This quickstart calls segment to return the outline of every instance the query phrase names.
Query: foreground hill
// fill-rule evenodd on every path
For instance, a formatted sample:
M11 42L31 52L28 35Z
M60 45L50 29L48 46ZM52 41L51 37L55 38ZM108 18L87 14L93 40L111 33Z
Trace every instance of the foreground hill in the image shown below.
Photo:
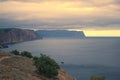
M74 31L62 30L39 30L35 32L44 38L85 38L84 32L83 31L79 31L78 33L78 31Z
M1 28L0 31L0 41L6 43L14 43L19 42L33 40L38 39L41 37L39 36L32 30L21 29L13 28Z
M0 80L52 80L54 79L50 79L45 77L41 75L36 74L35 72L36 68L33 64L33 61L31 59L24 57L18 56L14 56L1 51L0 52ZM58 80L75 80L75 79L68 75L63 69L59 69L58 71L59 73L57 77L58 77Z

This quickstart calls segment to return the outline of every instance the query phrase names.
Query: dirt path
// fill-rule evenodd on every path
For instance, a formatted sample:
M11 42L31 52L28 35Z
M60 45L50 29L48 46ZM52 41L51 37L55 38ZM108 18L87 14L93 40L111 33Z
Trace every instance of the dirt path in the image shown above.
M6 56L2 57L0 55L0 62L5 59L10 58L10 56Z

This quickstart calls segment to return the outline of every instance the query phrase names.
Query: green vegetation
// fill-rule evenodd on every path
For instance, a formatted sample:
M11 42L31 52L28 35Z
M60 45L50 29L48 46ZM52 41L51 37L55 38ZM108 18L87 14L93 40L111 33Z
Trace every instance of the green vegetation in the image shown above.
M18 50L14 50L10 52L11 54L16 55L22 56L30 58L34 57L31 55L33 54L27 51L25 51L19 52Z
M20 54L18 50L14 50L10 52L11 54L16 55L20 55Z
M37 73L40 74L41 74L49 78L55 78L58 74L58 69L60 68L59 65L54 61L56 60L54 60L48 56L47 56L43 54L42 53L40 57L35 57L32 59L36 62L34 63L37 69Z
M105 77L103 76L99 77L101 76L92 76L90 80L105 80Z
M14 50L10 52L12 54L26 57L31 58L33 59L34 65L35 65L37 69L36 72L41 75L44 75L45 77L52 78L56 78L56 77L58 74L58 69L60 69L59 65L55 62L55 60L46 55L42 54L40 54L40 57L33 57L31 53L27 51L25 51L19 52L18 50Z
M33 57L31 53L27 51L23 51L22 53L21 51L21 56L26 56L24 57L32 58Z

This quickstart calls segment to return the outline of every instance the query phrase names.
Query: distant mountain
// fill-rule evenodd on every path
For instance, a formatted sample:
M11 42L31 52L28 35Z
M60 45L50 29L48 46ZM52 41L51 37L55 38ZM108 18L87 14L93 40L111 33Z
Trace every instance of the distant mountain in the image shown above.
M61 30L39 30L37 31L36 32L36 33L44 38L85 38L84 32L82 31L75 31Z
M26 41L38 39L40 39L40 35L39 37L33 30L22 29L12 28L1 28L0 31L0 43L13 43Z

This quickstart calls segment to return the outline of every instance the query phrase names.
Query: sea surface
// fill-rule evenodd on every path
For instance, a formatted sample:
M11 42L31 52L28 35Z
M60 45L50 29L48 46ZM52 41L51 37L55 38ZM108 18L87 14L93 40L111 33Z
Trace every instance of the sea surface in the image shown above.
M20 51L28 51L32 52L34 56L39 56L41 52L42 53L46 54L53 58L59 63L61 67L65 69L70 75L74 77L78 80L90 80L90 77L94 75L99 76L105 76L106 78L106 80L120 80L120 38L93 38L75 39L68 39L56 38L58 39L52 38L46 38L46 39L30 41L9 45L9 48L3 49L1 50L8 51L14 50L16 49ZM64 62L64 64L61 64L61 62Z

